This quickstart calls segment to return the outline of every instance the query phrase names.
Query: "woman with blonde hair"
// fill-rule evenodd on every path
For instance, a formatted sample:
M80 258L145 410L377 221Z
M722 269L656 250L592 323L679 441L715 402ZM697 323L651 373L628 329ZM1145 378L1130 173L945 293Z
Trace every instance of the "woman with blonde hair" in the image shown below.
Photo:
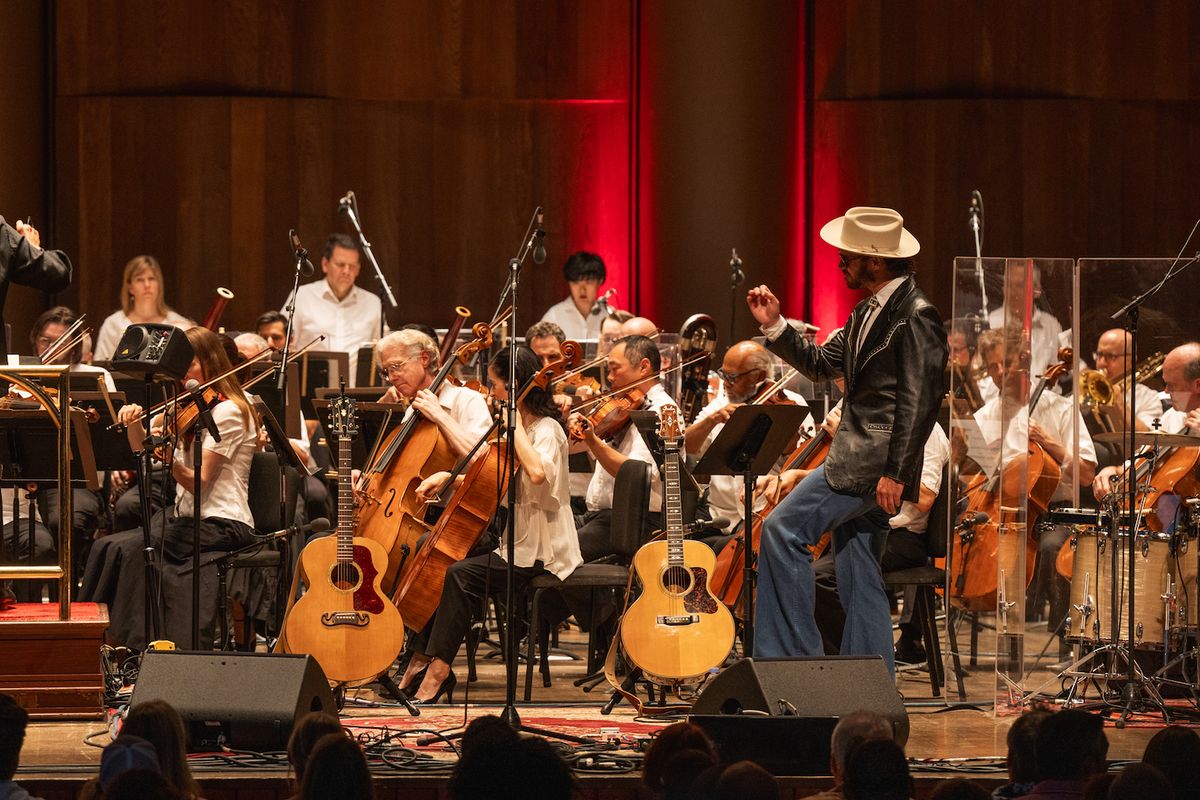
M199 547L204 551L233 550L252 541L253 522L248 501L250 467L257 444L258 419L235 375L227 375L212 386L219 396L211 405L211 414L220 434L220 441L204 434L200 489ZM194 531L193 508L195 428L177 434L169 469L177 484L173 517L160 513L151 523L150 542L161 555L162 590L161 599L165 637L181 643L191 640L191 576L182 572L190 563ZM109 637L136 650L144 647L142 531L135 530L106 537L95 544L84 572L81 598L110 604ZM230 363L218 335L198 326L185 331L195 355L186 379L205 383L230 370ZM202 570L200 617L202 649L211 645L216 619L215 569ZM143 408L129 403L118 411L118 420L126 426L130 449L140 453L147 432L142 420ZM163 419L157 416L149 425L155 434L162 430Z
M139 255L129 261L124 269L120 300L121 308L106 318L101 326L94 350L94 360L110 361L126 328L133 324L152 323L170 324L182 328L190 328L194 323L168 306L164 300L165 290L162 268L153 256Z

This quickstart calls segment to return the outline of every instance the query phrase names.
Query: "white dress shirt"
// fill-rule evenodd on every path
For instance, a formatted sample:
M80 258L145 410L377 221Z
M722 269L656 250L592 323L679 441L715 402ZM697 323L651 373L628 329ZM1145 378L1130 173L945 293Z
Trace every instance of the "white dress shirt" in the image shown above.
M248 504L248 481L253 454L257 449L257 428L253 421L244 420L240 409L232 400L224 400L212 407L211 414L221 436L219 443L205 430L203 437L203 448L206 454L211 452L223 456L226 460L207 492L201 498L201 518L214 517L239 521L253 528L254 522ZM192 484L176 483L176 516L191 517L193 512ZM194 441L186 448L175 448L174 458L189 468L193 466Z
M293 325L294 342L301 348L320 335L326 335L325 341L313 349L349 353L349 385L355 385L357 374L357 358L359 347L373 343L380 335L382 305L378 296L355 285L341 301L337 299L326 279L299 286L296 298ZM284 304L284 315L291 300L290 294Z
M127 328L133 324L122 310L118 310L105 319L96 338L96 342L93 352L93 359L99 361L111 361L115 353L121 338ZM185 329L193 327L195 323L171 309L166 316L162 323Z
M605 315L601 313L595 314L581 315L575 305L573 298L569 296L562 301L552 306L546 311L541 320L555 323L562 329L567 339L577 341L585 339L598 340L600 336L601 328Z
M514 564L520 567L532 567L539 559L547 570L563 581L583 562L570 503L567 437L562 425L548 417L541 417L526 429L531 444L541 460L546 479L539 485L532 484L525 469L518 472L517 505L514 521ZM506 558L507 546L502 542L495 552L502 558Z
M936 422L924 446L922 471L920 481L921 486L936 494L940 492L942 484L943 469L950 456L950 448L948 438L940 424ZM917 503L910 501L903 501L899 512L888 521L891 528L903 528L913 533L924 533L927 529L930 511L920 511Z
M589 511L611 509L615 484L615 476L608 473L598 460L584 498ZM622 434L612 446L623 455L655 466L655 461L651 452L634 424L630 423ZM647 391L644 409L658 412L664 405L673 405L674 401L657 382ZM659 511L661 507L661 483L655 467L648 507L650 511Z
M1035 306L1030 328L1030 363L1029 368L1031 379L1044 373L1047 367L1060 361L1057 354L1064 341L1064 330L1057 318ZM1003 328L1006 318L1006 309L1002 306L990 312L988 319L989 327L993 329ZM1051 390L1057 387L1046 387Z
M479 392L470 388L455 385L444 380L437 394L440 405L449 412L465 433L474 443L486 434L491 426L492 420L487 403ZM405 412L404 421L412 414L417 412L410 405Z

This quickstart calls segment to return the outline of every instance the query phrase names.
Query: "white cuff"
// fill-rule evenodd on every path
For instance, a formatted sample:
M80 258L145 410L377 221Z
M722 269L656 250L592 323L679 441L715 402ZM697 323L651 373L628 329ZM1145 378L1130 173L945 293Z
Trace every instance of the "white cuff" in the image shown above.
M782 335L788 324L785 317L780 316L775 322L768 326L759 326L762 333L767 337L768 341L773 341Z

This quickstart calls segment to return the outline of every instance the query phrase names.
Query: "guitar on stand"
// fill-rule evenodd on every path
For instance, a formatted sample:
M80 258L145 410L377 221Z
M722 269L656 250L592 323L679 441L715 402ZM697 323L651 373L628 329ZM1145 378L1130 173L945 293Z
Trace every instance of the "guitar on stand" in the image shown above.
M713 595L708 583L715 565L715 554L705 543L685 539L680 486L680 453L682 433L678 410L672 405L661 409L659 433L664 445L664 482L665 540L652 541L642 546L633 558L633 565L642 586L642 593L627 610L621 624L621 641L628 659L654 683L675 684L694 682L725 661L733 646L734 622L729 610Z
M388 669L404 644L405 632L401 614L382 590L381 581L388 562L383 545L371 539L354 536L355 508L351 475L351 440L357 433L356 401L343 393L330 402L331 433L338 438L338 523L335 535L312 540L300 554L297 579L305 582L308 591L288 610L282 639L287 652L312 654L330 680L342 683L370 681Z

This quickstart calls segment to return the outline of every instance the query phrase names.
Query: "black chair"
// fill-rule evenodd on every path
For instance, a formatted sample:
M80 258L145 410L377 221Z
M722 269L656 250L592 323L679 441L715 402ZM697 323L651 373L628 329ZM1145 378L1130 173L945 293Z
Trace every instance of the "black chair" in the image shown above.
M532 693L534 652L534 638L539 639L540 653L539 666L545 687L551 686L549 667L549 634L539 616L541 601L546 590L586 589L594 596L598 589L622 590L629 584L631 559L646 539L645 528L651 485L651 465L629 458L620 468L615 480L610 538L616 554L611 563L601 560L580 565L565 581L548 574L534 578L527 585L531 609L527 650L524 700L529 703ZM589 630L589 656L599 652L594 639L596 628L594 621ZM593 659L589 657L589 667L594 667Z
M930 675L930 682L934 696L941 697L941 687L945 685L945 672L936 620L936 589L946 585L946 570L932 565L932 560L946 556L950 532L949 517L950 478L948 468L944 468L941 490L931 509L925 536L926 547L930 560L927 565L883 573L884 585L890 589L915 589L915 601L912 618L919 623ZM963 674L954 627L947 624L959 698L966 700Z

